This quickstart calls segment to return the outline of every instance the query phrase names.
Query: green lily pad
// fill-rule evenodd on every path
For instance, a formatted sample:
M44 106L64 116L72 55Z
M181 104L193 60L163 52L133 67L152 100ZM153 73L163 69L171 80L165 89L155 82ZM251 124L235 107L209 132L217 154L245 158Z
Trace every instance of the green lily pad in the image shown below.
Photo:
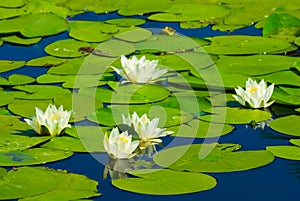
M249 56L220 56L219 60L216 61L216 67L220 70L225 72L234 73L240 73L245 74L250 76L255 75L261 75L276 72L278 71L289 70L298 59L297 57L292 57L276 55L253 55Z
M127 31L125 31L121 33L114 35L114 39L115 38L125 41L132 42L138 42L143 41L151 37L152 36L152 32L150 30L142 28L138 28L132 28Z
M0 106L2 106L12 103L14 100L15 99L13 95L12 95L8 92L4 91L0 91L0 98L1 96L0 102Z
M273 154L269 152L264 150L246 151L235 151L239 149L239 145L233 144L194 144L190 145L179 146L163 150L154 156L154 160L158 165L172 169L178 171L201 172L231 172L248 170L264 166L270 163L274 160Z
M52 190L45 193L30 197L25 197L27 198L20 199L20 201L25 201L48 200L54 200L58 198L62 200L75 200L83 198L88 198L101 195L102 194L98 193L97 188L98 182L87 177L83 175L76 174L65 171L60 170L58 171L50 169L40 168L36 168L53 175L57 182L56 188L52 189Z
M18 133L21 131L26 130L30 128L27 123L20 121L19 117L6 114L4 112L6 112L5 110L1 111L5 114L3 114L0 115L0 135L3 139L7 137L9 137L7 136L14 133Z
M118 10L118 14L126 16L139 15L146 14L144 13L158 12L162 10L166 9L172 5L172 2L169 0L162 0L158 3L152 3L154 2L150 0L146 0L142 2L138 0L131 0L133 1L128 1Z
M151 15L148 19L158 21L180 22L187 21L204 21L213 22L216 18L223 17L229 14L230 13L230 9L224 6L214 5L195 3L177 3L165 10L163 11L166 13L159 13Z
M300 97L300 87L294 88L296 87L286 87L280 86L279 88L285 92L291 95L298 96Z
M71 12L69 8L68 8L61 4L65 3L63 2L47 1L47 0L45 1L36 1L38 2L36 8L35 7L35 12L40 13L54 13L58 16L62 18L66 18L70 16L71 16Z
M136 112L140 116L146 113L150 119L156 118L156 117L160 119L159 124L160 127L168 127L178 125L193 120L193 115L183 112L177 109L165 107L166 108L156 105L131 105L130 107L126 106L115 106L108 108L103 108L96 110L88 115L87 114L87 119L93 122L98 123L102 125L109 126L113 126L123 124L122 118L122 114L127 115L130 113Z
M72 135L72 137L68 136L64 136L57 138L52 138L51 141L43 145L42 147L49 148L58 149L76 152L105 152L105 150L103 146L104 134L107 129L107 128L95 126L74 126L70 129L67 129L66 133L70 135Z
M13 113L21 116L24 117L31 118L29 117L35 116L36 112L35 111L35 107L37 107L44 111L52 101L53 100L28 100L16 99L15 101L8 105L8 109Z
M50 191L56 187L57 182L54 176L45 171L35 168L25 167L21 167L14 170L12 170L3 175L3 179L1 179L1 185L0 200L7 200L20 198L33 196L44 193Z
M300 160L300 148L296 146L267 146L266 149L271 152L277 157L286 159L291 160Z
M130 84L128 85L122 85L114 89L114 91L104 88L83 88L79 89L78 93L81 94L88 95L97 99L102 102L106 103L123 104L131 104L150 103L160 101L166 99L170 94L170 92L165 88L161 86L152 84L143 85L135 84Z
M12 88L23 91L28 93L23 94L13 93L14 94L16 98L23 99L51 99L55 97L56 96L63 94L69 94L71 93L70 90L62 88L62 87L47 85L26 85L22 86L16 86Z
M6 42L20 45L30 45L38 43L42 38L43 37L27 38L23 38L16 35L13 35L9 36L1 37L2 40Z
M98 46L96 47L94 51L96 55L102 56L113 57L118 57L122 55L126 55L132 53L136 50L133 44L129 43L124 41L111 39L102 43Z
M13 8L18 8L23 6L28 2L25 0L13 0L15 1L7 0L3 0L2 2L1 0L0 7Z
M102 102L96 99L96 100L88 96L87 96L80 94L75 93L71 93L69 94L64 94L57 96L53 99L55 105L63 105L65 110L72 110L72 114L70 120L71 122L75 122L79 121L84 120L86 115L96 109L102 108L103 106Z
M141 25L147 22L145 21L147 20L142 19L132 18L117 18L115 19L110 19L105 21L105 23L116 25L120 27L129 27Z
M294 41L296 45L300 46L300 36L296 38L295 39Z
M300 139L291 139L289 142L295 145L300 147Z
M245 109L241 108L221 107L217 107L219 108L215 108L208 110L203 110L206 112L212 113L212 114L198 117L202 120L206 121L210 121L219 123L238 124L247 124L253 121L258 122L266 120L272 117L273 116L269 113L262 110L256 109Z
M276 87L275 86L272 96L272 98L276 100L277 103L288 105L300 105L300 96L293 94L288 93L284 90L282 89L286 89L288 88ZM290 92L291 92L291 90L287 90ZM297 91L296 89L295 91ZM294 89L293 90L294 92Z
M205 174L199 173L194 173L180 172L168 170L143 169L139 170L133 170L128 173L136 177L132 178L118 179L112 181L113 186L128 191L138 193L156 195L174 195L191 193L203 191L211 189L215 187L217 183L216 179L211 176Z
M36 81L35 80L35 79L29 76L20 74L13 74L8 77L8 81L9 81L11 85L19 85L28 84Z
M68 62L70 60L63 58L59 58L51 56L43 56L45 57L41 57L30 60L25 63L27 64L25 65L30 66L47 67L58 66Z
M171 135L173 136L178 137L201 138L210 138L222 136L230 133L234 128L233 126L226 124L222 124L202 121L197 120L193 120L191 121L186 123L178 126L168 128L168 130L174 131L175 132Z
M0 153L0 166L22 166L26 165L43 164L50 162L61 160L69 157L74 153L72 152L53 149L41 148L32 148L34 149L30 149L23 151L16 151Z
M136 43L135 46L137 50L145 52L174 52L176 53L185 52L186 50L190 50L196 48L200 46L196 41L188 37L176 35L171 36L167 35L161 35L163 34L159 35L153 35L147 40L140 42Z
M37 3L32 1L25 4L19 8L17 7L0 7L0 19L5 19L12 18L27 14L31 12L35 9Z
M4 60L0 60L0 73L9 71L17 69L24 66L25 65L25 61L16 61Z
M273 53L277 52L284 51L289 48L290 48L291 44L287 41L282 40L273 38L269 38L256 36L250 36L234 35L232 36L218 36L212 37L207 39L211 40L211 45L202 47L209 53L216 54L233 55L254 54Z
M1 137L0 144L0 152L4 152L21 151L28 149L44 142L50 139L52 137L48 136L31 137L27 137L19 135L8 135L4 137Z
M279 71L281 72L276 72L271 74L259 76L256 77L259 79L264 79L269 82L271 83L275 83L277 85L289 85L296 86L300 87L300 76L295 73L296 72L290 71Z
M278 132L289 135L296 136L300 136L300 127L299 123L300 117L299 115L291 115L279 118L278 118L270 122L270 127Z
M45 47L45 51L50 55L53 56L70 58L68 57L82 57L82 56L87 54L87 52L83 52L79 50L81 49L79 48L88 47L91 45L88 43L79 41L72 39L66 39L62 40L59 40L54 42L50 44Z

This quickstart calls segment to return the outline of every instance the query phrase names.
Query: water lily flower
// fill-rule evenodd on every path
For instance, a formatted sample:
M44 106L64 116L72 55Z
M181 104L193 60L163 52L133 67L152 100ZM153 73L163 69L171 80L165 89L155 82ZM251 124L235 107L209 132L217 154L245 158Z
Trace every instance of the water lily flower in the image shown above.
M146 60L146 56L142 56L139 61L136 56L133 56L132 59L128 59L124 56L121 56L121 59L122 69L112 67L115 71L117 73L125 79L121 82L123 83L127 82L138 83L153 83L159 80L163 74L164 74L168 71L165 69L159 69L157 68L158 60Z
M242 88L238 86L235 90L237 95L233 95L233 96L241 105L246 106L247 103L252 108L260 108L264 107L265 108L269 106L274 103L275 100L268 102L270 99L272 95L274 88L274 84L273 84L268 87L267 86L266 81L262 80L258 83L250 78L249 78L246 83L246 88L245 90Z
M119 132L118 128L113 128L109 136L107 132L105 135L104 142L104 147L106 151L112 158L121 159L127 159L132 157L135 155L134 151L136 150L139 145L139 141L132 141L132 135L129 135L127 131L120 133Z
M43 135L47 135L56 136L60 135L64 133L65 128L70 127L72 126L68 123L71 115L72 111L65 111L63 110L63 106L61 106L57 109L55 105L49 104L49 105L44 113L41 109L37 107L35 108L36 112L36 116L31 119L24 119L26 123L34 129L38 134Z
M163 141L160 139L158 138L163 137L169 135L173 133L173 131L166 131L165 127L164 129L158 128L159 121L159 118L155 118L151 121L147 116L147 114L143 114L140 118L136 112L134 112L130 118L129 114L127 118L123 113L122 116L123 124L125 124L133 127L135 131L138 135L140 139L141 140L140 145L145 148L148 145L158 144L162 142Z

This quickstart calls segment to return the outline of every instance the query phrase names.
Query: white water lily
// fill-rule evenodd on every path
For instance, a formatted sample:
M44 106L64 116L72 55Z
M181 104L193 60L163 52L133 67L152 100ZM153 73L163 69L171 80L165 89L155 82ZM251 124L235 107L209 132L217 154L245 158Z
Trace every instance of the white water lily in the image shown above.
M130 118L129 114L127 118L125 115L122 115L123 123L129 126L132 126L139 137L141 141L142 148L144 148L148 145L158 144L162 142L163 141L160 139L158 138L163 137L169 135L173 133L173 131L166 131L165 127L164 129L158 128L159 120L159 118L155 118L151 121L147 116L147 114L143 114L140 118L136 112L134 112Z
M47 135L56 136L60 135L64 133L65 128L70 127L69 121L72 111L65 111L63 110L63 106L61 106L57 109L55 105L49 104L49 105L44 113L40 108L36 107L36 116L31 119L24 119L26 123L34 129L38 134L43 135Z
M104 147L106 151L112 158L119 159L125 159L133 157L135 155L134 151L136 150L139 145L139 141L132 141L132 135L128 135L128 131L122 132L120 135L118 128L113 128L109 136L107 132L105 135L104 142Z
M168 71L165 69L159 69L157 68L158 60L146 60L146 56L143 56L138 60L136 56L133 56L132 59L128 59L124 56L121 56L121 59L122 69L118 68L112 67L115 71L117 73L125 79L121 82L144 83L153 83L159 80L163 74L164 74Z
M274 103L274 100L269 102L268 102L270 99L272 95L274 88L274 84L273 84L268 87L267 86L266 81L262 80L258 83L250 78L249 78L246 83L246 88L245 90L242 88L238 86L235 90L237 95L233 95L233 96L240 104L244 106L248 103L251 108L265 108L269 106L273 103Z

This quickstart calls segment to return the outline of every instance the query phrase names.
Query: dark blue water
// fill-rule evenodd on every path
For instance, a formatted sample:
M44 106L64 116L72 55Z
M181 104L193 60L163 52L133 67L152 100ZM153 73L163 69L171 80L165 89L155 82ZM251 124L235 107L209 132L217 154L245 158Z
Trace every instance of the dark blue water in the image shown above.
M150 200L165 201L193 201L197 200L202 201L269 201L299 200L299 194L298 190L300 186L300 162L281 159L276 158L274 162L267 166L247 171L228 173L218 173L210 174L218 180L217 186L213 189L208 191L186 195L168 196L141 195L120 190L112 186L109 179L103 180L102 173L103 175L104 165L96 160L97 157L106 158L105 154L94 155L86 154L74 154L70 159L47 164L46 166L58 169L66 169L71 172L85 175L99 182L98 189L102 196L95 198L94 201L108 201L120 199L125 200L146 201ZM244 125L237 125L235 130L231 133L219 139L219 143L233 143L242 144L242 150L253 150L264 149L269 145L288 145L288 138L275 132L268 128L264 130L248 128ZM58 35L46 38L36 45L25 47L6 44L0 47L0 59L13 60L28 60L46 55L43 49L48 44L59 39L63 39L68 37L68 33L63 33ZM261 35L261 31L252 27L247 27L230 33L211 30L210 26L199 29L180 29L178 23L153 22L149 21L141 27L154 28L163 28L168 25L184 35L198 37L205 37L221 35ZM0 74L1 76L5 77L15 73L30 75L36 77L47 72L47 68L35 67L24 67L17 70ZM70 20L103 20L121 17L114 13L103 15L97 15L92 13L88 13L71 18ZM171 136L164 139L166 145L172 140ZM196 140L196 143L201 143L201 140Z

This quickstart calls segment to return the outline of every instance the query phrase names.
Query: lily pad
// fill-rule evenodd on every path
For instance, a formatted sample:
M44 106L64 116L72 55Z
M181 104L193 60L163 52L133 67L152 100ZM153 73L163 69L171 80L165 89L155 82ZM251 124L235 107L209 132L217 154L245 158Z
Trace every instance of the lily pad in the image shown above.
M221 107L217 107L219 108L215 108L208 110L203 110L206 112L212 112L212 114L198 117L202 120L215 122L219 123L238 124L247 124L253 121L258 122L266 120L272 117L273 116L269 113L258 109L245 109L241 108Z
M291 44L287 41L282 40L273 38L269 38L256 36L254 36L232 35L234 36L218 36L212 37L207 39L211 40L211 45L202 47L209 53L215 54L234 55L257 54L269 53L273 53L277 52L284 51L289 48L290 48Z
M63 58L59 58L51 56L43 56L45 57L41 57L37 58L27 61L26 65L29 66L48 67L57 66L58 66L68 62L70 60Z
M298 122L300 121L300 116L298 115L290 115L284 117L278 118L270 122L270 127L278 132L289 135L296 136L300 136L300 126Z
M98 182L87 177L86 176L72 173L68 173L67 171L63 171L61 170L57 171L52 169L38 168L37 168L54 176L54 177L57 181L57 183L56 188L52 189L52 190L42 194L30 197L25 197L27 198L20 199L20 201L24 201L47 200L54 200L58 198L62 200L75 200L83 198L88 198L101 195L97 192L97 188Z
M61 160L69 157L74 153L72 152L59 150L43 148L32 148L34 149L30 149L23 151L15 151L0 153L0 166L22 166L26 165L43 164L50 162Z
M91 113L87 116L87 119L93 122L98 123L102 125L109 126L114 126L119 124L123 124L122 118L122 114L127 115L134 112L138 113L140 116L146 113L150 119L156 118L156 117L160 119L159 124L160 127L168 127L178 125L193 120L193 115L183 112L177 109L165 107L165 108L155 105L132 105L130 106L115 106L108 108L102 108L95 111Z
M205 174L199 173L194 173L180 172L168 170L142 169L140 170L133 170L128 173L136 177L132 178L118 179L112 181L112 184L116 187L128 191L138 193L156 195L174 195L191 193L203 191L211 189L215 187L217 183L216 179L211 176Z
M291 139L290 142L291 143L295 145L300 147L300 139Z
M48 148L58 149L76 152L105 152L105 150L103 146L104 134L108 127L107 128L96 126L74 126L70 129L67 129L66 133L70 135L72 135L72 137L68 136L63 136L56 138L52 138L51 141L43 145L43 147Z
M110 19L105 21L105 23L116 25L120 27L129 27L141 25L147 22L145 21L147 20L142 19L132 18L117 18L115 19Z
M52 190L57 186L57 182L54 176L45 171L35 168L25 167L21 167L14 170L12 170L3 175L3 179L1 179L1 185L0 200L7 200L20 198L34 196L40 194L45 193Z
M118 57L122 55L126 55L132 53L136 50L133 44L129 43L124 41L111 39L112 40L105 41L95 48L94 53L95 54L101 56L114 57Z
M25 0L13 0L15 1L7 0L3 0L2 2L1 0L0 7L13 8L18 8L23 6L28 2Z
M12 95L8 92L4 91L0 91L0 98L1 96L0 102L0 106L2 106L12 103L14 100L15 99L13 95Z
M16 98L23 99L51 99L55 97L56 96L63 94L69 94L71 93L70 90L62 88L62 87L47 85L26 85L22 86L16 86L12 88L15 89L27 92L28 93L22 94L18 94L16 93L14 94Z
M286 90L289 88L275 87L273 92L272 97L273 98L275 99L277 103L288 105L300 105L300 96L293 94L294 92L292 94L288 93L289 92L294 91L294 88L293 90L289 90L288 89L288 92L285 91ZM295 92L297 91L296 89Z
M9 71L17 69L24 66L25 65L25 61L16 61L4 60L0 60L0 73Z
M8 81L9 81L11 85L19 85L28 84L36 81L35 80L35 79L29 76L20 74L13 74L8 77Z
M6 42L20 45L30 45L38 43L42 38L43 37L27 38L23 38L16 35L13 35L9 36L1 37L2 40Z
M142 28L132 28L127 31L125 31L121 33L114 35L114 39L115 38L125 41L132 42L139 42L147 39L151 37L152 36L152 32L150 30Z
M296 146L267 146L266 149L271 152L277 157L286 159L291 160L300 160L300 148Z
M232 126L227 124L211 123L213 122L208 123L208 122L196 120L192 120L192 121L186 123L178 126L168 128L168 130L174 131L174 135L173 133L172 136L179 137L200 138L210 138L222 136L230 133L235 128Z
M235 151L239 149L239 145L233 144L194 144L190 145L179 146L163 150L154 156L154 160L158 165L172 169L178 171L201 172L231 172L248 170L264 166L270 163L274 160L273 154L269 152L264 150L246 151Z
M27 123L20 121L19 117L6 114L4 113L9 112L7 111L4 110L0 111L5 114L0 114L0 135L3 139L9 135L15 133L19 133L17 132L25 130L29 129L29 126L27 124Z
M170 92L165 88L161 86L152 84L143 85L135 84L132 84L128 85L122 85L114 89L114 91L104 88L81 88L77 93L82 94L90 96L95 98L102 102L106 103L123 104L133 104L150 103L160 101L166 99L170 94Z
M296 38L295 39L294 41L296 45L300 46L300 36Z
M256 77L259 79L264 79L269 82L271 83L275 83L277 85L289 85L296 86L300 87L300 76L295 73L296 72L290 71L279 71L281 72L276 72L271 74L259 76Z
M82 57L82 56L87 54L87 52L84 52L80 51L80 48L84 47L88 47L91 45L88 43L79 41L72 39L66 39L62 40L59 40L54 42L50 44L45 47L45 51L50 55L53 56L70 58L68 57Z

